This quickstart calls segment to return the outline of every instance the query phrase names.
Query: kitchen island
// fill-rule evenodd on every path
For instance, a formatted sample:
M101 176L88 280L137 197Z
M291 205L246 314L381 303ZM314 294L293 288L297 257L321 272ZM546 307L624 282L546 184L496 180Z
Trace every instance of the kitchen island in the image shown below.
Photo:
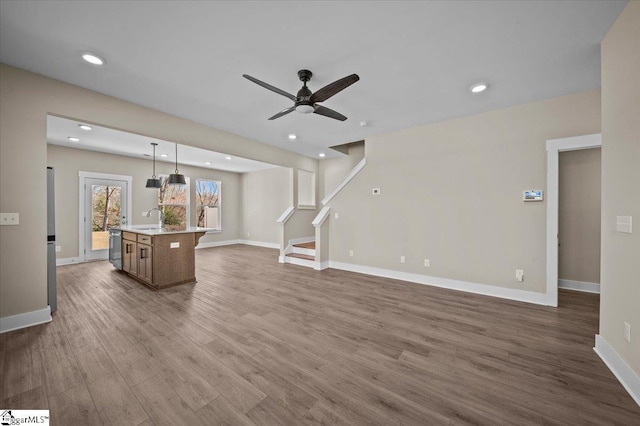
M122 271L139 281L157 290L183 284L196 283L195 270L195 249L200 239L209 229L192 227L180 229L148 228L138 228L134 226L123 226L116 229L121 230L122 242Z

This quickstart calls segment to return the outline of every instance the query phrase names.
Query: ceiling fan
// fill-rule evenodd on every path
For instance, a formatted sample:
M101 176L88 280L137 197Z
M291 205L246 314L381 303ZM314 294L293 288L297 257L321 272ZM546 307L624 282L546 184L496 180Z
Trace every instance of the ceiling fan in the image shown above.
M356 73L335 81L312 93L307 86L307 82L312 78L312 72L308 70L301 70L297 73L299 78L303 83L303 87L298 91L296 96L275 87L246 74L242 75L247 79L265 88L288 98L294 101L294 105L281 111L269 118L271 120L281 117L295 110L295 111L306 114L313 113L321 115L342 121L346 121L347 117L333 110L318 104L325 101L359 80L359 76Z

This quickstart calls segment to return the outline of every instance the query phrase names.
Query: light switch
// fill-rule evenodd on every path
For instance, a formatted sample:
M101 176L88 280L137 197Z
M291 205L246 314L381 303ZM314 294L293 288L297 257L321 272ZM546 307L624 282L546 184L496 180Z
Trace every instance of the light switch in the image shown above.
M616 228L617 232L626 233L632 233L632 217L630 216L617 216L616 221Z
M0 213L0 225L19 225L19 213Z

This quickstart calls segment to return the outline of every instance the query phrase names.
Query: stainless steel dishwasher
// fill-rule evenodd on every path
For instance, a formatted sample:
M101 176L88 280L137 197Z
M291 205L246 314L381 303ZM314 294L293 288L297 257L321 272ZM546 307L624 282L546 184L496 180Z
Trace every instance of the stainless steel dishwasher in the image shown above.
M117 269L122 270L122 233L120 229L115 229L111 228L113 229L109 229L109 260L112 265Z

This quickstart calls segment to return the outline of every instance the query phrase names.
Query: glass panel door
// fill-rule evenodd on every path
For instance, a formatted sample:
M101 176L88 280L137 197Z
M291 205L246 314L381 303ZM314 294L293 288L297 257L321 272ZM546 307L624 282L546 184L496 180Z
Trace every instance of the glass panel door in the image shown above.
M127 182L118 180L85 178L85 215L84 219L86 260L107 259L109 246L109 228L127 224L126 212L127 192Z

